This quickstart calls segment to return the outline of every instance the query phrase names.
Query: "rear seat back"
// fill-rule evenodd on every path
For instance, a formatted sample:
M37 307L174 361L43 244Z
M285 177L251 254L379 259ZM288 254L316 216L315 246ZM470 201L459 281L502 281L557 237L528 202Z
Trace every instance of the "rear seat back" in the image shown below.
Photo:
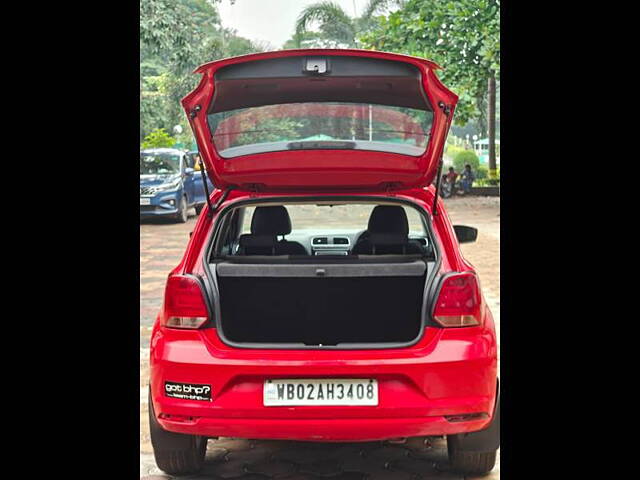
M352 253L357 255L368 254L378 255L381 254L420 254L424 252L422 245L418 241L409 240L409 226L407 216L405 211L401 206L379 205L372 210L370 217L367 230L360 238L352 250Z
M288 212L284 206L265 206L256 208L253 214L251 225L251 233L247 234L241 235L239 239L239 249L238 253L241 255L307 255L308 253L302 244L285 240L278 240L276 236L283 235L288 235L291 231L291 221Z

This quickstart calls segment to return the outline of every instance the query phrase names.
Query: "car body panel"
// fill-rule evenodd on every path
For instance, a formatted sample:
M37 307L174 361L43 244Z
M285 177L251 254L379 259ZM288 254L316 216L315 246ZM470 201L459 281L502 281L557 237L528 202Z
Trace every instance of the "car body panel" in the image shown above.
M159 418L161 425L169 431L214 436L246 435L251 438L286 438L304 440L347 441L364 441L415 435L436 435L479 431L489 425L494 411L497 373L496 342L492 319L488 316L482 327L455 329L428 328L419 343L411 347L392 350L309 351L281 350L239 350L228 346L219 339L215 329L184 331L155 329L152 336L151 383L155 412L192 418L188 422ZM297 378L376 378L379 385L379 405L375 407L306 406L296 407L263 407L262 402L262 387L265 379ZM188 383L209 384L212 388L212 402L176 399L163 396L164 380ZM485 412L486 417L465 422L449 422L443 416L467 414ZM324 421L333 421L333 426L317 430L310 429ZM347 423L339 427L338 418Z
M444 435L479 431L490 425L496 400L497 373L497 342L492 314L483 299L483 320L481 326L449 329L428 326L416 344L403 348L347 350L243 349L230 346L223 342L214 327L192 331L163 328L156 321L151 338L151 396L159 422L167 431L208 436L236 436L252 438L290 439L316 441L365 441L424 435ZM380 404L375 407L306 406L302 407L266 407L262 405L262 387L264 380L276 378L374 378L378 380ZM440 275L453 271L473 271L473 267L463 258L442 200L438 199L438 214L432 216L433 188L413 189L384 194L374 191L347 195L355 201L359 198L408 201L423 209L431 220L433 239L440 253ZM200 215L182 261L172 272L207 276L203 265L206 242L221 211L228 206L248 200L293 199L346 196L339 190L311 195L307 193L259 193L233 190L212 216ZM164 381L212 385L212 402L206 402L166 397L163 392ZM451 423L444 415L486 413L485 417ZM213 204L220 199L223 191L215 190L212 195Z
M262 191L302 190L306 189L321 190L387 190L391 188L407 188L427 186L431 183L436 174L457 100L457 96L442 85L435 73L439 67L432 62L416 57L364 50L307 49L260 53L220 60L203 65L195 71L203 76L198 86L181 101L186 112L208 172L211 176L215 185L221 188L255 185ZM433 110L433 122L429 134L430 140L423 155L417 156L386 152L342 149L309 149L304 151L304 161L301 162L300 152L293 150L250 154L228 159L223 158L215 147L207 118L207 108L215 101L216 81L215 75L220 69L238 64L294 57L306 58L311 57L344 57L374 59L406 64L416 68L420 74L421 88Z
M473 266L463 257L445 207L431 183L435 178L457 97L441 84L434 72L440 67L424 59L373 51L317 49L252 54L204 64L195 71L203 75L199 86L182 100L207 171L217 188L211 193L210 202L199 217L181 261L170 273L200 277L210 303L215 292L206 261L209 243L226 209L247 201L295 202L339 199L356 203L400 201L410 203L424 214L436 254L434 280L426 287L426 317L430 314L438 286L443 277L455 272L475 272ZM212 321L195 330L168 328L160 325L160 314L153 328L150 344L150 396L159 425L167 431L192 435L320 441L366 441L425 435L448 435L486 430L494 417L497 395L497 339L492 315L483 297L480 304L480 324L472 327L443 328L426 318L421 336L415 342L401 347L348 349L326 348L239 348L224 342ZM430 140L423 155L415 156L389 152L346 149L309 149L245 154L225 159L216 149L206 115L216 92L216 72L225 67L263 61L311 56L333 59L336 55L407 63L418 70L422 87L434 114ZM378 406L263 406L263 387L266 379L346 378L376 379L379 387ZM211 385L211 401L182 399L165 395L165 382ZM471 415L460 419L447 416ZM227 102L244 101L231 97Z

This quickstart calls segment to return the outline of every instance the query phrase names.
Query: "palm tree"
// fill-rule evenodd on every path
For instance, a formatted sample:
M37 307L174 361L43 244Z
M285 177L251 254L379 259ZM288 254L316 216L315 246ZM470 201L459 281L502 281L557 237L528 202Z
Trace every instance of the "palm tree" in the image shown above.
M403 0L369 0L360 17L352 18L337 4L329 0L325 0L309 5L302 10L296 22L296 32L293 38L299 48L306 35L310 34L309 27L317 22L322 39L334 46L349 47L358 47L358 37L372 27L376 21L375 14L390 4L401 4Z

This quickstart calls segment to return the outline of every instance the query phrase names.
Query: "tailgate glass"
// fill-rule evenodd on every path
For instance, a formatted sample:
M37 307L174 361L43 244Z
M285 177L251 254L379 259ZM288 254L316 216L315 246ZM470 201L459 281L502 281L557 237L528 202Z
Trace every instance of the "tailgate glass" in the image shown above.
M412 108L361 103L329 102L306 102L258 106L208 114L208 121L215 147L222 158L230 158L259 153L289 150L323 149L362 150L396 153L418 157L426 152L434 112Z

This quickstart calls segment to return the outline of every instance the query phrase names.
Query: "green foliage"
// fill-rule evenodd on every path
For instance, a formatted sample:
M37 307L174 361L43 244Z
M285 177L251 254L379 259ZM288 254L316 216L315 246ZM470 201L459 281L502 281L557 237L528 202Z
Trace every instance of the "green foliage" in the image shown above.
M351 47L355 46L356 29L355 24L351 17L336 3L329 1L322 1L308 6L303 9L297 20L295 33L299 35L307 31L312 23L318 23L320 31L328 38L346 46Z
M480 165L478 174L476 174L476 180L474 183L475 186L491 186L500 185L500 168L497 169L497 175L495 179L489 178L488 167Z
M237 36L234 30L222 28L216 4L221 0L140 0L140 92L141 96L140 115L140 138L143 138L155 129L162 128L171 131L175 125L181 125L185 132L181 136L190 137L190 131L179 101L198 84L199 77L191 72L199 65L216 59L264 50L265 45L257 45L247 39ZM179 138L182 143L188 144L191 140Z
M450 144L446 146L446 149L445 154L450 157L455 158L459 153L467 151L462 147Z
M477 172L480 165L479 159L475 152L471 150L463 150L455 155L453 159L453 165L456 171L460 172L464 169L465 165L469 164L473 172Z
M327 0L323 0L316 3L309 5L302 10L296 22L296 31L292 39L286 42L284 48L352 48L360 46L359 38L376 25L377 18L375 14L392 4L400 4L400 0L371 0L366 4L360 17L354 19L337 3ZM311 25L317 26L318 32L311 31Z
M499 0L459 0L453 1L433 0L409 0L404 2L402 8L386 17L380 18L377 27L361 36L360 40L366 48L409 54L430 59L446 68L441 75L443 82L454 90L460 97L455 116L457 122L463 125L471 119L483 120L488 79L492 74L499 78L500 68L500 47Z
M480 164L475 172L475 176L477 180L480 180L488 178L488 167L484 166L485 165Z
M168 148L173 147L175 143L175 139L168 134L163 128L156 128L146 135L141 145L141 149L160 148Z
M303 123L287 118L266 118L260 122L259 130L251 131L246 132L238 136L237 143L240 145L258 143L271 142L291 139L297 137L297 132Z

